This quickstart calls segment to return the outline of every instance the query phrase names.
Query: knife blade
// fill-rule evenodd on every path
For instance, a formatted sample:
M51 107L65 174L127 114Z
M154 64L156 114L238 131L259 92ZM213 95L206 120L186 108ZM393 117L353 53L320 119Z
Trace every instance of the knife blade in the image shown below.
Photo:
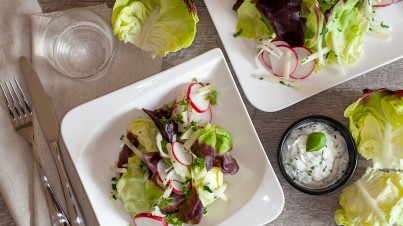
M27 85L38 120L46 140L49 146L56 165L61 182L71 224L73 225L82 226L86 225L81 209L74 192L70 184L70 181L66 172L64 164L60 153L60 149L58 139L60 130L56 116L53 107L33 66L25 57L20 57L20 63L26 84Z

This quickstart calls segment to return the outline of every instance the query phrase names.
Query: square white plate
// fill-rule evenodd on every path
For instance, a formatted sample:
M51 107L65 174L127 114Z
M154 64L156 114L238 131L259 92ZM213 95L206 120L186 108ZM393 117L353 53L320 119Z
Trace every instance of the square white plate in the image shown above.
M234 38L232 34L236 33L237 13L231 9L237 0L204 0L210 14L240 83L248 100L257 108L263 111L270 112L278 111L325 90L382 66L403 57L403 46L401 43L403 39L403 2L396 3L388 7L382 8L377 10L377 14L380 18L384 17L385 24L392 26L391 36L391 40L387 41L375 38L365 35L363 48L364 56L357 62L351 65L345 67L345 73L344 77L336 67L328 66L320 71L319 74L313 74L307 78L300 81L302 87L295 89L287 87L277 84L259 80L256 77L267 73L265 69L257 69L255 61L255 48L252 40L245 38Z
M219 200L208 208L208 215L204 217L200 225L262 225L275 219L282 211L284 204L284 195L281 187L258 137L229 70L222 53L220 49L214 49L189 61L168 70L79 106L67 113L61 124L61 133L100 224L107 226L127 226L131 221L130 217L124 210L121 202L111 200L110 195L112 174L109 170L109 166L114 165L121 148L120 134L125 134L128 125L134 118L146 116L140 108L156 109L176 97L180 87L190 82L195 78L202 82L211 82L217 89L219 106L213 109L213 121L229 131L234 141L234 147L230 154L237 159L240 169L237 174L225 178L229 184L226 193L230 200L229 204Z

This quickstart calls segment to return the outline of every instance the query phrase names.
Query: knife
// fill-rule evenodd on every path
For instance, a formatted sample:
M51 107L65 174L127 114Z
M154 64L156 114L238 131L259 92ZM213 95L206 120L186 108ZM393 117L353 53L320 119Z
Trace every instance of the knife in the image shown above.
M32 64L24 57L20 57L20 63L27 86L32 100L33 105L44 135L46 139L56 164L59 176L62 186L71 225L82 226L86 226L85 220L75 194L72 188L60 153L60 149L58 140L59 134L59 127L52 105Z

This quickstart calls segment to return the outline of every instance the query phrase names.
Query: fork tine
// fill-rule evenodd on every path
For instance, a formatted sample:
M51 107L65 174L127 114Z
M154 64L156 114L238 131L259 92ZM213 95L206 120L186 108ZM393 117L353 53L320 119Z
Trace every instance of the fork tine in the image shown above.
M11 80L9 82L15 95L16 96L18 101L19 107L24 115L27 116L27 114L24 108L22 102L23 104L23 100L20 97L20 96L16 90L14 85L13 84Z
M21 93L23 100L24 103L26 108L28 111L28 112L32 114L31 106L30 106L26 97L17 79L15 78L14 77L15 82L17 85L20 93Z
M18 103L15 99L13 95L12 91L8 83L6 81L6 86L8 90L11 97L11 99L13 103L14 109L18 116L18 118L21 118L21 114L18 108ZM11 86L11 81L10 84Z
M17 119L16 118L12 110L11 104L6 94L6 92L2 84L0 82L0 86L4 96L4 98L6 101L7 106L9 111L9 113L13 120Z

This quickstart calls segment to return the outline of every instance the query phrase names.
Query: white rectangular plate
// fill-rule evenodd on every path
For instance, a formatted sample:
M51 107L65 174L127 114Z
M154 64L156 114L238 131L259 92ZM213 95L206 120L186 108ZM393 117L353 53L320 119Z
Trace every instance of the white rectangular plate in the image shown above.
M229 203L219 200L208 207L208 215L204 217L200 225L262 225L275 219L282 211L284 204L284 195L281 187L257 135L222 53L220 49L215 49L180 65L77 107L66 114L61 125L61 133L99 222L102 225L127 226L131 221L130 217L124 210L121 202L110 199L112 173L108 168L116 163L121 147L120 134L126 134L126 129L130 122L136 118L146 116L140 108L155 109L174 99L180 91L180 87L191 82L194 77L203 82L209 82L215 86L218 93L218 105L213 108L213 121L229 131L234 141L234 147L230 154L237 159L240 169L237 174L225 178L229 184L226 193L230 199Z
M328 66L320 71L319 74L313 74L307 78L300 81L302 87L295 89L274 83L259 80L255 77L268 73L263 69L257 69L255 61L255 48L252 40L244 38L234 38L233 35L236 31L237 17L237 13L231 9L237 0L204 0L214 23L243 90L248 100L257 108L263 111L270 112L278 111L325 90L382 66L403 57L403 31L402 27L403 21L403 2L396 3L388 7L377 10L377 14L381 17L383 17L386 24L392 26L391 36L391 40L387 41L371 37L367 35L364 38L364 47L363 45L364 56L357 62L351 65L345 67L345 75L342 75L338 69L332 66Z

